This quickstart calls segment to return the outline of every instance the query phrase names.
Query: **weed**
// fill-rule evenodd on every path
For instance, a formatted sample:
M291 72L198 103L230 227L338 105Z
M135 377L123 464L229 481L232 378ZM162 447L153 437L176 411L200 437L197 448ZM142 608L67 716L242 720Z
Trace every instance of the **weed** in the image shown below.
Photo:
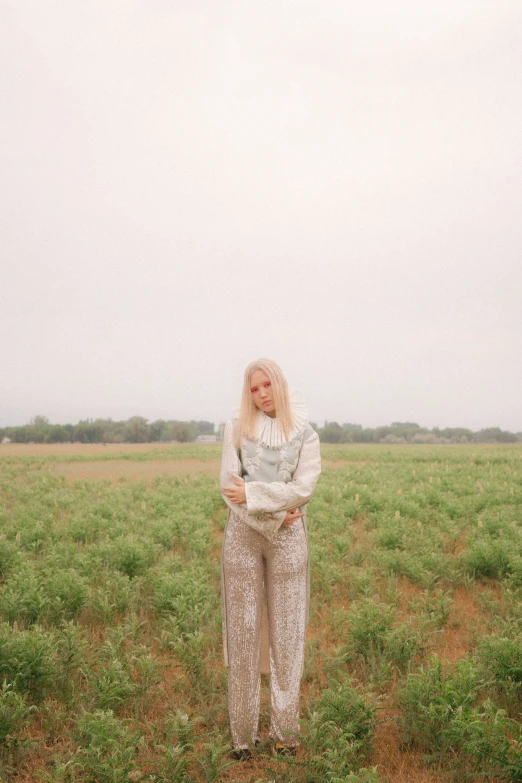
M455 734L461 738L461 749L456 766L483 777L489 777L507 783L522 783L522 726L516 721L507 718L505 712L498 709L492 702L487 701L481 707L468 714L458 714L455 718Z
M110 711L97 710L93 713L85 712L78 720L75 728L74 735L78 744L76 769L84 775L83 779L92 783L127 783L130 779L129 775L136 769L136 752L141 733L129 726L127 722L120 720Z
M490 537L484 537L484 539L477 540L463 555L463 563L466 570L476 578L498 578L504 576L510 569L511 556L505 541Z
M4 680L0 692L0 751L16 747L20 742L20 738L24 729L30 721L30 717L36 708L27 704L26 697L14 690L13 685L8 683Z
M454 669L444 667L441 660L433 656L419 672L410 674L404 687L398 694L398 703L404 712L399 721L403 739L406 744L415 744L432 753L434 758L438 759L456 750L461 744L456 717L460 718L471 711L478 697L479 688L482 684L477 670L473 663L465 659L459 662Z
M39 701L49 692L53 689L59 671L55 659L55 649L56 636L36 626L27 630L20 630L1 623L0 628L0 677L13 685L16 691L23 694L27 693L32 701Z
M41 580L31 568L25 566L9 578L0 597L0 617L10 623L17 622L26 626L34 624L45 615L49 602L44 590Z
M348 646L352 652L361 656L366 659L370 656L384 652L387 634L391 631L394 617L393 611L388 605L375 602L371 599L365 599L355 606L349 620L349 639Z
M349 681L331 682L330 687L324 690L319 699L312 704L305 722L306 730L303 736L303 744L308 752L307 773L307 780L334 782L343 779L348 775L357 771L364 760L372 750L374 732L376 724L376 709L371 698L366 698L353 688Z
M496 636L490 636L482 639L479 643L477 650L476 657L484 678L489 681L491 691L497 698L514 716L522 713L522 641L520 637L514 639Z

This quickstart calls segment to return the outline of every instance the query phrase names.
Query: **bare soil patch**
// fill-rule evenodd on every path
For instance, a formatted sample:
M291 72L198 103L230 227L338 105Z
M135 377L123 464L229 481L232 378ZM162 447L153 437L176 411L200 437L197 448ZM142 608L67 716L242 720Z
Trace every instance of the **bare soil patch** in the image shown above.
M0 444L0 456L11 457L37 456L44 457L56 455L81 455L121 453L136 453L149 452L155 450L159 451L171 448L173 444L161 443L141 443L137 444L127 443L114 443L110 444L96 443L91 444L73 443L35 444L12 443L10 444ZM184 444L175 444L178 448L183 448ZM195 444L187 444L189 448ZM206 448L203 444L200 448Z
M152 480L161 476L196 476L200 473L215 477L219 476L220 460L208 460L187 459L183 460L150 460L137 462L124 460L109 460L99 461L54 463L51 469L53 473L64 476L71 482L82 480L102 480L117 481L122 478L134 480Z

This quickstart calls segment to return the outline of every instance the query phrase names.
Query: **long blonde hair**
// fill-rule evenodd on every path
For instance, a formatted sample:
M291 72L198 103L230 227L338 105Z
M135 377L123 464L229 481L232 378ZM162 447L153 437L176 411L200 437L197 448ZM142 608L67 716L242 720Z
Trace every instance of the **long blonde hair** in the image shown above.
M239 416L238 426L236 432L236 446L240 445L243 438L254 440L256 436L256 420L259 410L252 399L251 390L251 375L258 370L262 371L269 377L277 417L285 438L288 438L294 426L293 418L287 381L281 369L273 359L263 358L249 363L245 370Z

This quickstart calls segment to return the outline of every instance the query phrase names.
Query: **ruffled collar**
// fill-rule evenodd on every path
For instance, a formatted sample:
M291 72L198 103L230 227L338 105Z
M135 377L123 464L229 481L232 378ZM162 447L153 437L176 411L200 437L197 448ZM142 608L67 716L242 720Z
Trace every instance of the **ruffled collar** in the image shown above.
M261 446L272 449L276 449L281 448L284 444L289 443L296 439L304 430L308 422L308 412L303 399L300 393L295 389L290 391L290 403L292 411L294 426L287 439L284 435L278 417L272 418L260 410L257 412L256 423L256 442Z

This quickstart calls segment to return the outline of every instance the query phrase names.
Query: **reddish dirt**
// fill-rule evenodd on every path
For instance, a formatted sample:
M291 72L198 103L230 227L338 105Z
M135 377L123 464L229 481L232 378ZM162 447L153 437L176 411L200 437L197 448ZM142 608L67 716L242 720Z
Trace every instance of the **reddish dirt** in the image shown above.
M56 455L80 455L123 453L141 453L156 450L160 451L168 448L173 444L158 443L142 443L138 444L124 443L107 444L99 443L90 444L74 443L38 444L22 444L13 443L9 444L0 444L0 456L15 457L35 456L44 457ZM178 448L183 448L185 444L174 444ZM192 448L195 444L186 444L187 448ZM205 445L201 443L200 448L204 449Z
M219 476L220 460L210 460L183 459L185 460L150 460L142 461L112 460L81 462L59 462L52 465L52 472L66 477L68 481L89 480L107 480L115 482L122 478L133 480L152 480L161 476L195 476L201 473L215 477Z
M422 762L421 754L408 749L401 749L399 734L391 711L385 711L376 729L375 742L376 749L368 765L377 765L382 780L388 783L440 783L443 779L425 767Z

